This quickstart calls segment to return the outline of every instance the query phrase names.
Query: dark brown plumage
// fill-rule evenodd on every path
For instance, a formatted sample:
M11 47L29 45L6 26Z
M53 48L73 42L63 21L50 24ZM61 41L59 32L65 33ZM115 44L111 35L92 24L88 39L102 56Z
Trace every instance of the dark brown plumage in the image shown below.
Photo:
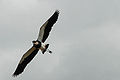
M17 67L17 68L14 73L13 76L16 76L23 72L28 63L33 59L39 50L40 49L38 49L34 47L33 47L27 51L23 56L20 62ZM29 55L26 55L27 54ZM26 56L28 57L25 57Z
M48 36L50 31L51 31L52 27L57 20L58 19L59 11L56 11L48 20L48 22L45 28L43 37L42 42L44 43Z
M52 16L44 23L40 29L39 35L36 41L33 41L33 45L32 48L29 49L22 57L14 73L13 72L13 76L16 76L22 73L27 65L35 56L38 52L40 50L41 50L43 54L47 49L50 54L51 53L53 53L48 49L46 48L48 48L49 44L44 44L44 43L48 36L50 31L51 31L52 26L54 25L58 18L59 12L57 9Z

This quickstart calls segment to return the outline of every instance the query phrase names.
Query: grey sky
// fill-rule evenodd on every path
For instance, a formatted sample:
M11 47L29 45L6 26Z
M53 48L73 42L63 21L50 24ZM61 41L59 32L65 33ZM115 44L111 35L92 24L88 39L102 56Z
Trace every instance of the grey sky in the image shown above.
M120 75L119 77L120 71L120 0L0 0L0 35L1 39L0 44L1 44L0 49L0 80L56 80L120 80ZM42 24L53 14L56 9L60 9L60 14L59 18L57 22L54 26L49 37L46 42L50 44L50 48L53 52L53 54L49 54L47 53L43 55L40 51L26 68L22 74L15 78L12 77L12 74L17 66L19 61L22 56L32 45L31 41L37 39L39 29Z

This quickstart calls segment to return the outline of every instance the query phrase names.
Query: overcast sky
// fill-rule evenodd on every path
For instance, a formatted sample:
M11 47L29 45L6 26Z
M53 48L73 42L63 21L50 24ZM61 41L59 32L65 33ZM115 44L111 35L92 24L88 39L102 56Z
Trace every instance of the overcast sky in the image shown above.
M0 80L120 80L120 0L0 0ZM18 63L22 56L32 45L32 41L37 39L38 34L40 26L53 14L56 9L60 10L60 14L59 18L57 22L54 26L51 32L49 37L46 42L50 44L49 49L53 51L53 54L46 53L43 55L40 51L26 68L24 72L17 77L11 77L16 68Z

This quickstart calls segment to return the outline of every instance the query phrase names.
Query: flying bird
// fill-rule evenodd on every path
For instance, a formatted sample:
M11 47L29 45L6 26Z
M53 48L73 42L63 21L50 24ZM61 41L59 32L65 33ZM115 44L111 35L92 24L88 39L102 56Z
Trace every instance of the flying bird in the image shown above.
M59 15L59 11L57 9L52 16L41 26L37 40L33 41L32 40L33 45L22 57L14 73L13 72L13 76L16 76L22 73L27 65L35 56L38 52L40 50L41 50L43 54L47 51L50 53L51 53L53 52L48 49L49 45L50 44L46 44L44 43L48 37L53 25L55 24L57 20Z

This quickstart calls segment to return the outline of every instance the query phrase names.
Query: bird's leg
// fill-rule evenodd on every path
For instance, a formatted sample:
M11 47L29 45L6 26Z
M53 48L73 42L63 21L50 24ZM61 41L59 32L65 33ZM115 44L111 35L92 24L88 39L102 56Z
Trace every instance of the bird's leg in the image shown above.
M48 48L47 51L48 52L51 54L52 52L52 50L51 52Z

